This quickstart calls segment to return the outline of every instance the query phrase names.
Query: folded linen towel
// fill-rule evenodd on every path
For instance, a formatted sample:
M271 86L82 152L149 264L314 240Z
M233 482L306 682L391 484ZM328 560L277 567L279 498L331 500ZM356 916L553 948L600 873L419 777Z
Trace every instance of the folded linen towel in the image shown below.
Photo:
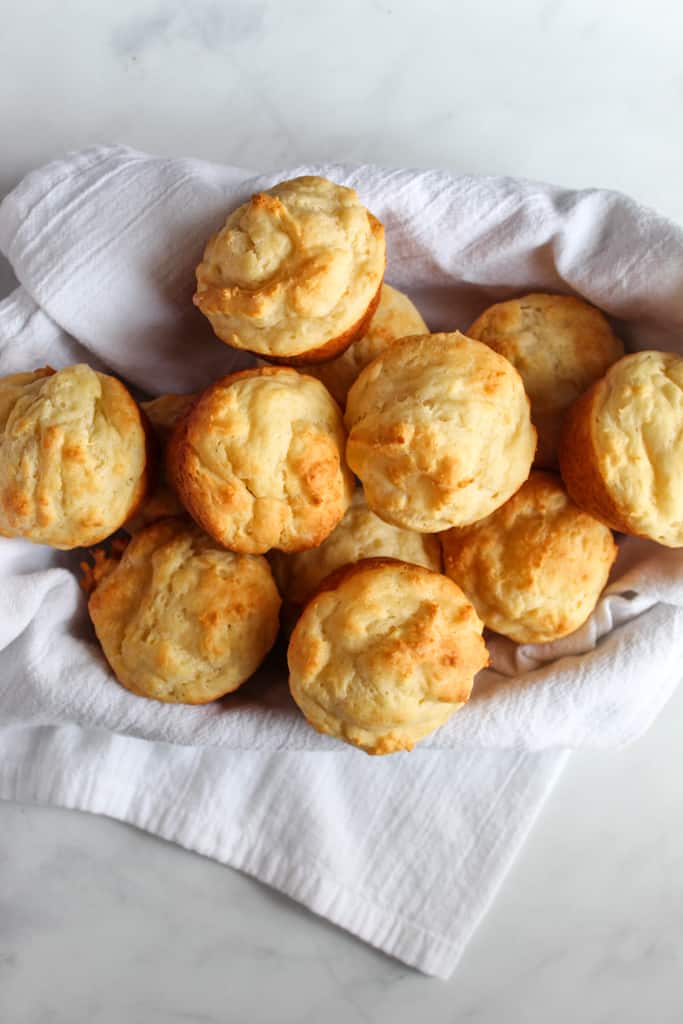
M136 698L113 682L92 637L74 572L77 557L13 540L0 541L0 793L7 798L50 801L121 818L257 875L369 941L430 973L450 974L566 758L559 747L618 745L639 735L664 705L678 680L683 639L683 554L631 539L624 541L608 592L583 630L553 645L520 647L496 640L491 670L481 674L471 703L413 753L377 761L340 747L308 728L292 705L276 661L241 693L206 708L164 706ZM469 179L441 173L321 166L253 179L239 169L149 157L121 147L95 147L30 174L0 207L0 248L9 259L22 286L0 305L0 372L83 361L116 372L147 393L194 389L234 367L238 356L215 340L190 301L194 268L207 235L222 223L226 210L285 174L320 173L355 187L387 226L390 281L412 294L432 329L462 329L487 303L527 289L575 290L611 313L629 347L683 347L683 232L624 197L603 191L575 192L509 179Z

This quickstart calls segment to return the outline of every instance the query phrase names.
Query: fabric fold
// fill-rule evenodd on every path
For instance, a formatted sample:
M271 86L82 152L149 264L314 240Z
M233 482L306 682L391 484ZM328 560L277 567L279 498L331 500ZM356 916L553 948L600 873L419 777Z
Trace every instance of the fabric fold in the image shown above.
M136 697L115 683L94 640L76 573L81 552L58 552L16 540L0 539L0 795L8 799L49 802L118 818L252 874L378 947L429 973L448 976L514 858L567 757L562 747L613 747L637 738L661 710L680 679L683 648L683 554L631 538L620 540L620 553L606 593L584 628L555 644L519 647L491 637L492 668L479 676L469 704L411 754L370 759L315 733L303 720L288 695L282 651L274 654L256 677L236 694L205 708L163 705ZM461 178L444 172L321 165L256 176L238 168L152 157L118 146L97 146L32 172L0 205L0 249L10 261L21 286L0 304L0 374L82 361L119 375L146 394L193 390L240 365L243 358L216 340L192 302L194 268L207 238L249 193L300 173L320 173L354 188L387 228L389 282L408 292L433 330L464 329L492 301L530 290L575 291L606 310L630 348L683 348L683 230L623 196L602 190L577 192L511 178Z
M71 726L37 728L17 726L0 729L0 798L45 803L111 816L252 875L372 945L426 973L445 978L453 972L470 937L493 898L566 761L567 754L463 754L420 751L387 759L371 759L359 752L259 754L173 747Z

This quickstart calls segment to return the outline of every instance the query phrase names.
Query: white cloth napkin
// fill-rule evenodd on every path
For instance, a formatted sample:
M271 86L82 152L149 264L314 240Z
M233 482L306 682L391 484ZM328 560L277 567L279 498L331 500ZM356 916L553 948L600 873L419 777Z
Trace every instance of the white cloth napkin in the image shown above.
M264 754L166 745L78 727L9 726L0 730L0 798L53 804L112 816L255 876L371 944L426 973L445 978L452 973L469 938L492 899L567 757L563 753L466 752L423 751L371 759L357 751Z
M481 674L471 703L412 754L372 760L319 736L305 724L290 702L277 656L240 694L204 708L166 706L136 698L112 681L91 634L73 569L79 557L16 541L0 540L0 793L9 798L46 800L122 818L257 875L374 944L428 972L447 976L490 900L565 758L559 747L620 744L638 736L661 709L679 678L683 638L683 554L631 539L624 541L608 593L585 628L556 645L517 647L500 639L493 644L493 669ZM215 340L191 301L193 271L206 238L236 202L287 174L318 172L355 187L388 229L388 280L412 294L432 329L462 329L490 301L526 290L577 291L612 314L629 347L681 347L683 340L683 231L622 196L602 191L575 192L509 179L459 179L448 174L330 166L299 168L259 178L204 162L156 159L121 147L96 147L30 174L0 207L0 248L9 259L22 286L0 305L0 373L82 360L114 371L148 393L194 389L234 367L236 355Z

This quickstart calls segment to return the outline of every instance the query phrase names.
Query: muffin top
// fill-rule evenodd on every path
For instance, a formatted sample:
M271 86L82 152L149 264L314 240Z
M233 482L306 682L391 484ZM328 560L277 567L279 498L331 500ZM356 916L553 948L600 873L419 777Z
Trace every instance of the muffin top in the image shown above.
M133 534L156 520L167 517L184 516L186 512L174 490L168 481L165 470L165 459L162 454L152 486L147 496L133 516L125 523L124 528L128 533ZM149 401L141 402L140 406L147 418L157 438L160 449L164 452L171 434L177 422L188 410L197 398L197 394L166 394Z
M258 193L229 215L223 228L209 240L197 272L195 303L209 319L217 336L229 345L266 357L287 358L305 355L312 359L330 357L350 342L363 323L378 295L385 267L385 246L383 226L364 208L355 190L340 186L322 177L306 176L283 182L266 192Z
M408 338L395 343L363 370L349 392L346 411L348 464L362 481L369 506L386 521L422 532L435 532L476 521L503 504L528 477L537 437L530 420L529 404L520 376L511 363L480 342L455 333Z
M539 643L554 640L578 629L591 613L606 583L617 549L609 528L573 504L556 474L535 471L511 499L488 517L470 526L451 530L442 535L446 573L463 589L486 626L521 643Z
M354 493L351 504L340 523L319 547L292 554L273 552L270 560L274 575L281 593L291 604L302 605L329 574L343 566L370 557L389 557L409 563L422 565L437 572L441 570L441 545L436 537L403 529L387 523L369 509L361 488Z
M397 340L409 336L428 333L428 328L419 312L406 295L384 283L381 289L380 302L365 335L352 343L340 356L328 362L301 367L304 371L320 379L343 408L346 403L348 390L362 370L377 356Z
M618 361L580 402L585 408L584 435L588 441L592 458L601 478L597 486L604 490L615 515L605 515L618 529L648 537L670 547L683 547L683 358L675 353L644 351L628 355ZM561 447L561 460L570 493L574 495L574 476L583 472L582 444L577 447L571 412ZM564 452L571 456L575 468L570 470Z
M411 749L415 742L444 723L469 698L475 673L487 664L488 656L482 638L482 624L460 588L446 577L417 566L384 559L368 559L349 566L327 580L320 592L307 604L296 625L288 649L291 694L313 727L377 755Z
M623 345L613 332L605 316L592 305L574 296L535 293L496 304L485 310L468 330L467 335L483 342L512 362L520 374L531 403L532 420L538 432L538 447L534 465L547 468L557 467L557 447L564 414L569 405L623 355Z
M208 702L236 689L255 671L277 636L280 599L265 558L241 555L222 549L190 522L166 518L147 527L131 540L120 559L101 560L96 571L97 582L89 600L89 612L107 660L121 683L134 693L161 701L197 704Z
M198 393L175 393L162 395L150 400L141 402L141 407L158 436L161 442L167 442L177 422L189 409L197 399Z
M0 378L0 531L8 536L18 536L66 550L99 542L117 530L145 497L149 477L147 436L139 408L122 383L81 363L55 372L49 368Z
M339 408L320 381L289 368L264 367L236 373L211 384L177 426L167 449L167 471L186 508L203 529L226 547L246 553L264 553L274 547L289 552L319 545L340 521L349 504L354 482L343 461L345 433Z

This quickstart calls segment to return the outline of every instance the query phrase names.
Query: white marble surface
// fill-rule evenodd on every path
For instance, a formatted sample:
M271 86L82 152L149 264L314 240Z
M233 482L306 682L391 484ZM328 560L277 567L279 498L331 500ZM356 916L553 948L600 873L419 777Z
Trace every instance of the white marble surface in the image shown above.
M683 1016L683 776L678 768L683 721L683 690L646 737L632 748L608 755L576 754L510 877L450 983L423 979L242 876L113 822L65 811L0 804L0 1021L4 1024L155 1024L165 1022L407 1022L417 1015L433 1024L465 1020L478 1024L679 1022ZM324 158L523 175L567 184L615 186L683 221L683 114L683 7L665 0L615 5L604 0L497 0L384 0L261 2L257 0L120 0L115 4L26 0L0 11L0 114L4 143L0 157L0 192L7 190L32 165L99 139L123 141L159 153L190 154L262 168ZM0 288L12 282L6 268L0 268Z

